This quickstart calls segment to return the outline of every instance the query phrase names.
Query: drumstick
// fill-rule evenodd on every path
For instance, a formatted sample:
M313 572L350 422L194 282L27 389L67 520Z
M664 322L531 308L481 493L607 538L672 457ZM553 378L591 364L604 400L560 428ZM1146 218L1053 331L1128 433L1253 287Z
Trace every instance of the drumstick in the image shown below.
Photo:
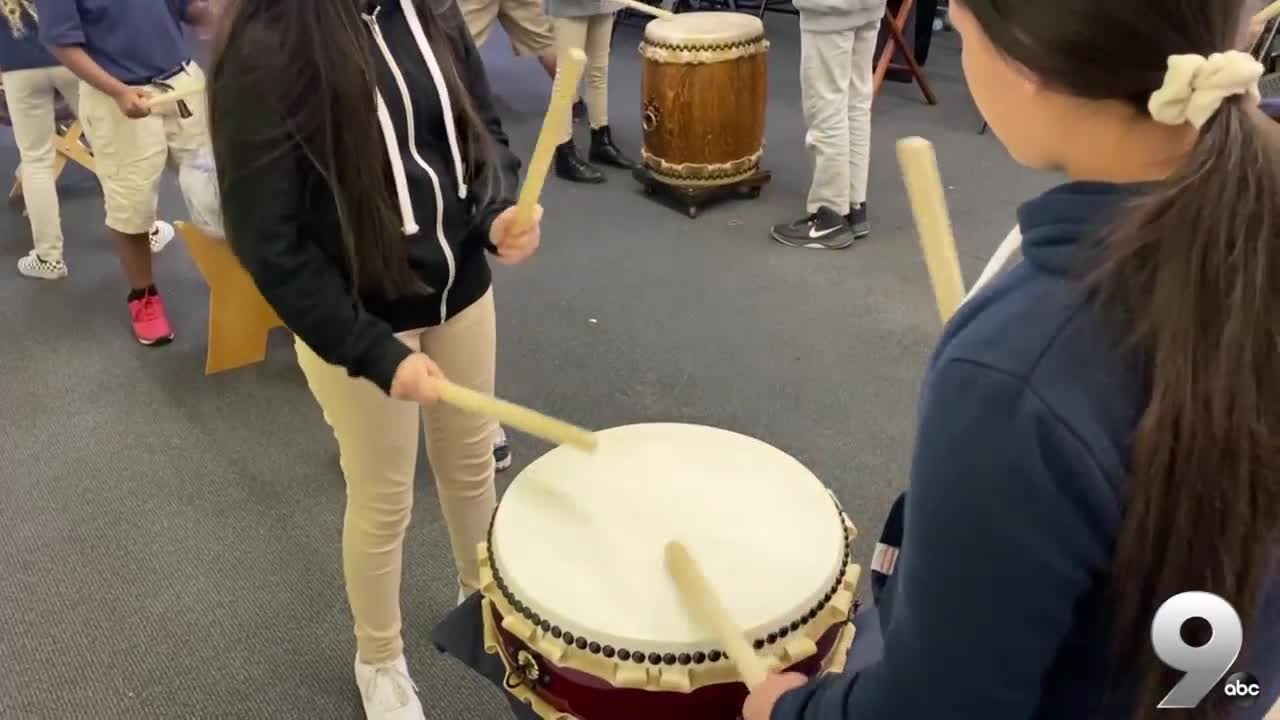
M204 93L206 88L202 85L150 96L144 101L148 108L154 108L160 105L168 103L174 103Z
M589 431L543 414L531 409L466 388L444 379L437 380L441 401L460 409L493 419L529 434L557 444L570 445L589 452L594 451L597 445L595 434Z
M753 690L766 680L769 673L768 666L753 650L742 630L736 626L722 602L709 583L695 560L683 544L673 540L665 548L666 567L672 577L683 600L698 621L713 630L719 643L723 645L749 690Z
M534 211L544 185L553 158L555 147L562 143L562 135L571 118L571 107L577 96L577 90L586 60L585 54L581 49L571 48L558 59L556 76L554 80L548 108L542 126L516 206L515 229L522 231L532 224Z
M630 9L662 19L674 17L676 13L636 0L611 0Z
M1253 17L1253 22L1258 23L1266 23L1280 15L1280 0L1276 0L1264 8Z
M939 311L945 324L963 301L965 290L935 151L929 140L919 137L901 139L897 144L897 151L902 172L911 203L914 217Z

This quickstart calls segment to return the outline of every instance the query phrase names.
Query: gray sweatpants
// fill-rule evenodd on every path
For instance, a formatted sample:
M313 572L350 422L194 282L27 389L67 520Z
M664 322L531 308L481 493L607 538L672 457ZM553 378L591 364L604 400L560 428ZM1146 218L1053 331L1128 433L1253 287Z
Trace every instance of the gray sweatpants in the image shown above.
M838 32L801 32L801 86L804 116L807 125L806 146L814 162L814 175L807 201L807 212L813 213L824 206L842 215L848 212L851 206L865 202L869 171L870 115L873 96L873 58L880 25L878 20L848 31Z

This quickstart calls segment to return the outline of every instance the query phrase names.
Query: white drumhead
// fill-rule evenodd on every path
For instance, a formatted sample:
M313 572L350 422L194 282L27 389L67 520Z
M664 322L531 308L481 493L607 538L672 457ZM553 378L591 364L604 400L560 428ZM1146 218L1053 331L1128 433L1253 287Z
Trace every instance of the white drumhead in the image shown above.
M689 424L639 424L599 432L599 448L592 455L567 447L554 449L528 466L512 483L495 514L490 549L493 566L515 598L548 621L589 640L646 653L717 647L713 633L689 617L664 566L664 547L670 540L684 541L721 597L732 618L753 637L762 636L800 617L816 605L844 573L845 531L842 514L825 486L797 460L764 442L725 430Z
M752 15L733 12L689 12L651 21L645 25L645 39L654 44L683 47L713 47L749 41L763 37L764 27L760 19Z

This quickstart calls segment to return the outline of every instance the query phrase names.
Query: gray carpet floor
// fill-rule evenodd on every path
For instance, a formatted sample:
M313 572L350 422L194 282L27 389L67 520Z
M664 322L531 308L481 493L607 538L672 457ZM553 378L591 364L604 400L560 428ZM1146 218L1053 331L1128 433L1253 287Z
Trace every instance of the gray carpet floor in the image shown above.
M101 231L101 199L93 179L69 170L62 184L69 280L46 284L19 278L9 264L29 248L29 228L18 213L0 211L0 358L0 718L20 720L361 718L350 669L354 646L341 583L338 542L343 492L331 436L303 384L286 337L275 337L266 363L232 374L203 376L208 293L180 242L158 258L158 275L179 334L176 343L159 351L140 348L130 338L117 265ZM799 458L835 489L862 532L857 552L867 558L886 507L907 479L917 384L940 327L892 151L896 138L920 133L937 143L967 276L971 281L1012 222L1014 205L1052 180L1017 168L993 138L976 134L980 120L959 77L957 39L942 35L928 64L942 106L927 107L914 87L889 84L876 106L870 204L875 234L848 252L787 250L767 238L767 227L800 214L809 177L797 84L798 34L793 16L769 16L771 81L766 162L776 177L760 199L710 207L695 221L647 199L623 172L599 188L548 182L543 251L525 266L497 271L500 335L499 387L510 398L595 427L672 420L717 425L763 438ZM471 720L508 717L501 695L431 649L429 632L456 594L444 530L424 462L404 584L407 644L430 719ZM516 149L530 152L550 85L534 62L512 58L500 34L484 49ZM639 30L624 26L616 36L611 92L615 138L638 155ZM547 446L516 434L512 476ZM161 205L169 217L183 217L182 203L171 182ZM0 142L0 176L17 163L8 137Z

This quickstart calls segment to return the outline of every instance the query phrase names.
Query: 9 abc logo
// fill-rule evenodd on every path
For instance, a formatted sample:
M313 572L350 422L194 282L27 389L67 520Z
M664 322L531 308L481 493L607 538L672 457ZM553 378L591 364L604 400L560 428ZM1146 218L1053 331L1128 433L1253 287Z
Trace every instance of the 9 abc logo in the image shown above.
M1218 684L1236 661L1243 646L1243 629L1241 620L1235 609L1220 596L1204 592L1185 592L1171 598L1161 605L1154 617L1151 631L1154 652L1170 668L1186 673L1157 707L1161 709L1194 709ZM1246 672L1237 672L1229 676L1220 691L1237 704L1246 706L1254 704L1262 694L1262 689L1256 678ZM1207 623L1212 634L1207 643L1197 646L1189 644L1181 634L1185 623L1196 618Z
M1253 676L1246 672L1237 672L1229 677L1223 689L1224 693L1229 697L1235 698L1238 703L1244 705L1252 705L1261 694L1261 687Z

